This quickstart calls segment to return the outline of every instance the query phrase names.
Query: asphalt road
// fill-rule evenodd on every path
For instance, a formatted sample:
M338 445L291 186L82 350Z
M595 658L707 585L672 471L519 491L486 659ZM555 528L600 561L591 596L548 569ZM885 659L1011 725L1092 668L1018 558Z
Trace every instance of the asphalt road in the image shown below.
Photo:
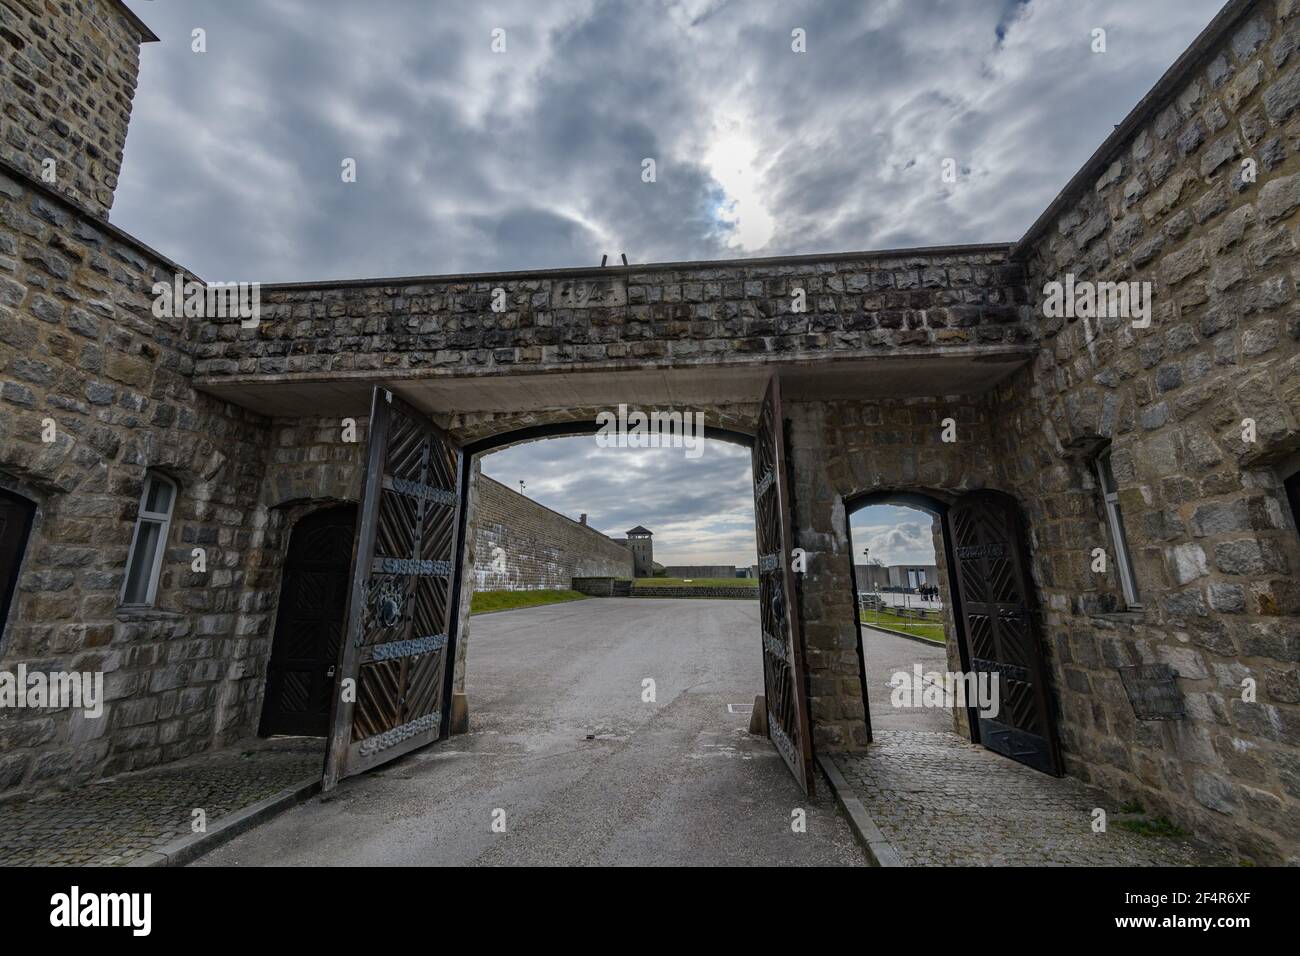
M311 800L221 847L197 865L579 865L865 865L865 859L821 778L817 797L802 795L768 740L747 734L748 713L729 714L727 704L750 705L763 686L756 602L727 600L591 599L579 602L479 616L472 619L466 680L472 730L342 784L331 801ZM792 811L806 813L806 832L792 832ZM654 680L655 701L643 701L643 680ZM493 832L494 817L505 822L505 832Z

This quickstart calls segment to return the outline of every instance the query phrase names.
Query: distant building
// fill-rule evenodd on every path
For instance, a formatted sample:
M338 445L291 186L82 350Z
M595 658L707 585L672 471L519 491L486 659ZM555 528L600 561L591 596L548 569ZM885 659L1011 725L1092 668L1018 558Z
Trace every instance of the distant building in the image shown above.
M627 538L623 542L633 553L634 577L653 577L655 565L653 558L652 532L639 525L626 532Z
M939 585L938 565L916 565L902 564L886 566L882 565L859 565L854 567L856 585L859 591L868 591L884 589L914 591L922 587L935 587Z
M878 565L872 564L866 565L857 563L854 567L854 578L856 586L859 591L877 591L889 587L889 568L882 564Z

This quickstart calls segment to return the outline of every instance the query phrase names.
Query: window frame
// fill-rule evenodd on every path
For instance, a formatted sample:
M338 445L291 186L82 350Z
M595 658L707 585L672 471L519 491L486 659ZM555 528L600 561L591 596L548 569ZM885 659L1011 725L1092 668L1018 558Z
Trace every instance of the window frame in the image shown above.
M1107 447L1094 458L1094 468L1106 514L1106 519L1120 579L1121 586L1127 608L1135 611L1143 608L1135 571L1128 545L1122 513L1119 502L1119 490L1111 465L1111 448Z
M171 521L179 491L179 484L161 472L151 470L146 473L146 478L142 490L126 563L123 583L119 598L119 606L123 608L151 608L155 606L163 558L169 535ZM126 597L131 580L131 573L139 547L141 530L146 522L160 525L157 546L151 563L145 595L143 602L129 602ZM167 513L151 511L146 507L154 481L170 487Z

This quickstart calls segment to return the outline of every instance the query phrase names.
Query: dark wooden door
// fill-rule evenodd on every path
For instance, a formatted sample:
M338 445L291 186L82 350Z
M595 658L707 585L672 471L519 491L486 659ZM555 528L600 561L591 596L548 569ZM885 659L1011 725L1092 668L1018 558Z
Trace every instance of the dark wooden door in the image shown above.
M457 611L458 569L461 563L462 451L424 415L383 388L375 388L372 399L366 471L349 596L346 631L333 706L332 729L322 789L331 790L340 779L363 771L447 736Z
M36 507L34 503L25 498L0 489L0 637L2 637L15 591L18 577Z
M997 716L978 716L980 742L988 748L1047 773L1061 775L1061 766L1043 657L1040 630L1033 603L1033 589L1017 503L1009 497L989 490L965 494L948 511L960 599L960 610L972 671L997 676L999 688Z
M316 512L301 519L292 530L283 574L260 729L261 736L280 734L324 737L328 734L331 699L344 628L357 514L356 506L349 505Z
M791 523L790 480L778 377L774 375L769 383L760 412L752 453L757 547L759 559L759 600L768 731L770 738L804 792L813 793L814 786L798 596L792 553L794 545Z

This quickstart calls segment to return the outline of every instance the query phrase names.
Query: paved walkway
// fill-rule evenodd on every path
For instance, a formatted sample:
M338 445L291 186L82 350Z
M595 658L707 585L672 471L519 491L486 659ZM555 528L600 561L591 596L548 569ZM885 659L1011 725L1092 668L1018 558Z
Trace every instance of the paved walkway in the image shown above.
M215 850L198 865L768 865L866 865L866 857L826 786L811 801L800 792L769 740L748 734L749 709L763 682L757 603L733 600L601 598L473 617L468 642L469 733L414 752L378 770L344 781L329 800L310 800Z
M840 755L833 758L854 792L905 866L979 865L1146 866L1224 865L1228 862L1188 840L1140 834L1124 827L1121 821L1143 821L1142 814L1122 814L1115 802L1075 779L1050 777L966 741L953 733L912 730L880 730L866 755ZM1092 812L1097 807L1107 810L1108 826L1104 833L1092 832Z
M915 665L920 664L924 673L948 670L945 646L900 637L863 625L860 629L866 671L868 704L873 732L884 730L951 730L955 727L951 710L921 707L897 708L890 705L893 687L890 683L896 673L902 672L911 680Z
M265 799L320 772L323 759L323 740L299 738L250 742L211 754L196 756L148 770L118 776L68 790L0 803L0 865L123 865L192 832L193 810L203 809L209 829L222 817Z

